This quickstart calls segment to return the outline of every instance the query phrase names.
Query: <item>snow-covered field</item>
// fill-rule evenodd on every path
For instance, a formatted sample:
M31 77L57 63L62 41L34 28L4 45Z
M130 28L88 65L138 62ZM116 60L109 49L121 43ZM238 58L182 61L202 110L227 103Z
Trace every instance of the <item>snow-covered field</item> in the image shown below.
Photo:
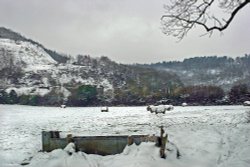
M16 105L0 105L0 167L17 166L29 157L33 157L29 166L54 166L58 167L67 166L98 166L102 167L121 166L127 167L130 166L142 167L149 166L164 166L176 167L180 166L201 167L246 167L250 166L250 123L248 123L248 112L250 112L250 107L240 106L221 106L187 107L175 107L173 111L169 111L165 114L160 114L156 115L146 111L146 107L113 107L109 108L109 112L101 112L99 107L82 108L70 107L66 108L22 106ZM41 130L60 130L65 134L70 133L77 136L84 135L111 135L152 134L159 135L159 126L165 126L165 130L169 135L169 140L172 142L167 144L168 149L166 159L159 158L159 148L155 147L153 143L143 143L139 146L134 145L126 147L123 153L115 155L106 156L90 155L80 152L68 155L66 151L59 149L49 153L38 152L41 148ZM178 147L181 155L180 159L177 159L174 144Z

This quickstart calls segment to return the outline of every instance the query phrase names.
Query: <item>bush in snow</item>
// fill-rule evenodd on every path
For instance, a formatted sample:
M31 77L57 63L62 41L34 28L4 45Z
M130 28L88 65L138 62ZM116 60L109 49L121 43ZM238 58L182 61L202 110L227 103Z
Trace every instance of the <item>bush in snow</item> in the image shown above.
M245 101L249 99L250 97L250 93L248 89L248 86L245 84L237 84L239 85L234 85L231 89L229 93L229 97L230 101L234 104L241 104L243 100L244 101Z
M90 85L83 85L81 86L80 86L76 89L71 90L72 93L68 100L69 105L80 106L84 106L93 105L97 102L98 98L97 99L98 93L96 86Z
M224 96L225 94L222 88L215 86L204 86L198 85L200 86L192 86L184 87L180 89L176 92L176 95L180 97L180 101L186 102L190 104L216 104L216 101L221 100Z

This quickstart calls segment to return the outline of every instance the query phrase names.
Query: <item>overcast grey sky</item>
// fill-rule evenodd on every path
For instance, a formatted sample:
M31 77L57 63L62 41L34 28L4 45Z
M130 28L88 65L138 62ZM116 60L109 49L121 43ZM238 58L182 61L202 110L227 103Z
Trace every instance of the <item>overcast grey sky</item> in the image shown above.
M242 56L246 53L250 53L250 4L238 14L229 27L222 35L219 33L214 33L212 37L199 37L204 32L203 29L197 28L189 33L185 39L178 43L175 38L164 35L161 31L160 18L164 13L163 5L168 0L0 0L0 25L9 28L43 44L46 47L61 52L73 55L80 54L88 54L95 57L104 55L109 57L113 60L123 63L147 63L163 61L177 60L197 56L202 56L217 55L222 56L226 55L234 57L238 56Z

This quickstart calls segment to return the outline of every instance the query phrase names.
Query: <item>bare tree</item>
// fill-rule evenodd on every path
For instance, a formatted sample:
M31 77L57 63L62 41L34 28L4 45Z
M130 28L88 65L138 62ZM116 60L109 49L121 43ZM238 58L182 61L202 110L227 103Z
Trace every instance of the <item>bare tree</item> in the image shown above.
M206 34L212 34L214 30L222 31L226 29L240 10L250 3L250 0L169 0L169 3L164 6L166 14L161 17L163 33L167 35L171 35L181 39L193 28L196 26L200 26L206 29Z

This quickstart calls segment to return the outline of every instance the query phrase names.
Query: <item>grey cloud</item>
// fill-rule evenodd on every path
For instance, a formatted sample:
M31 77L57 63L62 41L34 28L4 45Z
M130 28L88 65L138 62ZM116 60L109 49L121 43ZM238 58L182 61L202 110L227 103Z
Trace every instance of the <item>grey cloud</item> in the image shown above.
M250 39L248 36L250 24L249 6L240 13L222 36L216 32L211 38L207 37L200 38L199 35L204 32L201 28L197 28L190 33L183 41L177 43L175 38L165 36L160 29L160 18L164 11L162 6L166 1L162 0L158 1L144 0L80 0L0 0L0 20L1 26L5 26L21 33L43 44L47 47L62 52L73 55L80 54L89 54L93 56L98 56L105 55L116 61L124 63L147 63L160 61L179 60L192 56L219 55L240 56L246 53L250 53L250 49L248 46Z

